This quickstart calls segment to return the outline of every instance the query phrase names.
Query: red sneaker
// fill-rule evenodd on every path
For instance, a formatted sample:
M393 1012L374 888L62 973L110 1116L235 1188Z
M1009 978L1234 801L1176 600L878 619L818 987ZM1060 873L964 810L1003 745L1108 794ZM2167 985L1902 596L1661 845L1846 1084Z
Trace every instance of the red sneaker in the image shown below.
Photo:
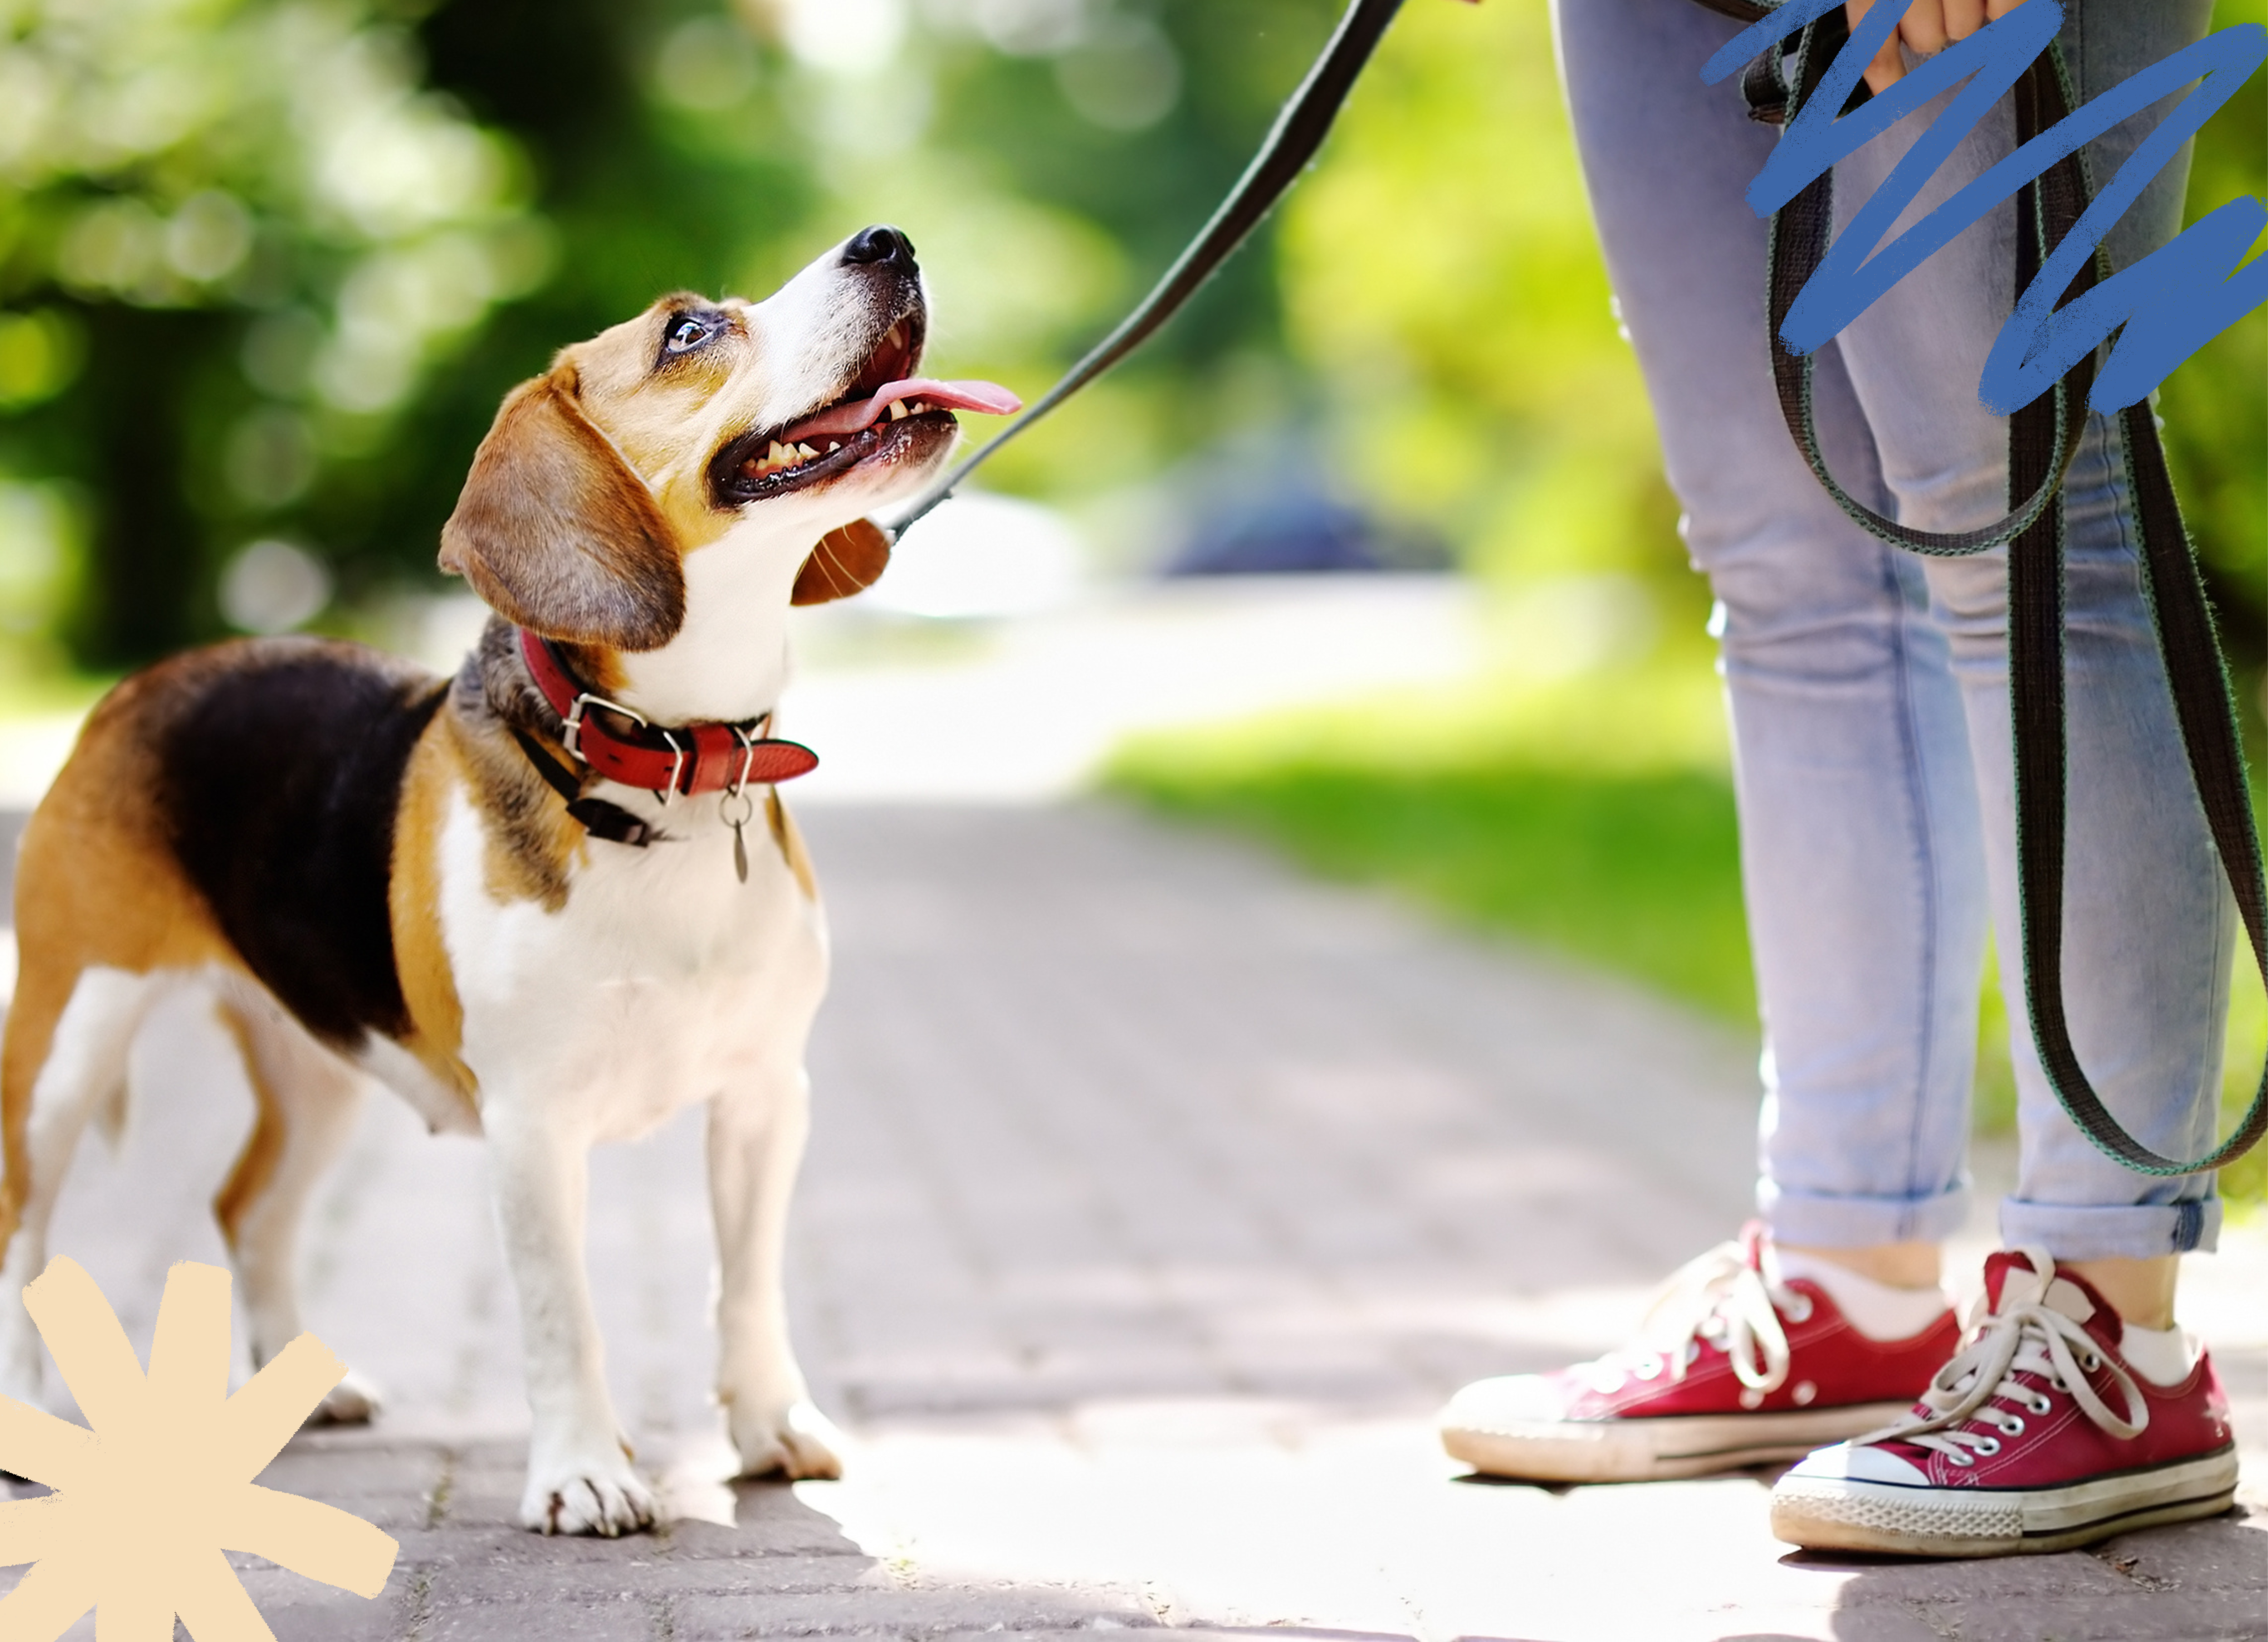
M2231 1506L2238 1472L2226 1395L2204 1354L2181 1383L2161 1388L2129 1369L2118 1351L2124 1330L2116 1312L2083 1279L2058 1272L2042 1250L1994 1254L1986 1263L1986 1309L1963 1349L1938 1372L1918 1406L1884 1431L1811 1455L1783 1477L1773 1492L1772 1532L1800 1547L1961 1558L2064 1550L2146 1526L2216 1514Z
M1794 1458L1816 1447L1875 1428L1904 1410L1960 1338L1949 1308L1931 1327L1907 1339L1881 1343L1858 1332L1819 1286L1799 1277L1775 1290L1762 1275L1763 1228L1751 1224L1738 1241L1710 1251L1674 1276L1649 1316L1649 1343L1551 1374L1482 1380L1461 1389L1440 1416L1443 1444L1449 1454L1489 1474L1536 1480L1594 1482L1674 1478Z

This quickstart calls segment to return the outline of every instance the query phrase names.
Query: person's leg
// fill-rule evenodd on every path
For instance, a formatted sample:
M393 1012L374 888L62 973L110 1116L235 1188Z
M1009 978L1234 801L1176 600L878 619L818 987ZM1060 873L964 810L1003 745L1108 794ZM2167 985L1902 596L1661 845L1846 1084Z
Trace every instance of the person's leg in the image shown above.
M1767 1041L1759 1205L1766 1228L1689 1266L1642 1345L1557 1374L1484 1380L1461 1391L1441 1417L1445 1446L1487 1471L1573 1480L1679 1476L1775 1459L1876 1426L1910 1404L1958 1340L1937 1279L1935 1242L1964 1217L1962 1161L1984 929L1982 851L1961 703L1918 567L1851 525L1822 492L1782 426L1770 376L1763 300L1766 233L1742 195L1775 139L1747 120L1734 88L1703 86L1698 68L1734 27L1697 9L1652 0L1574 0L1555 11L1570 106L1609 274L1653 401L1690 552L1712 581L1734 732L1744 882ZM1821 411L1836 470L1883 504L1865 423L1833 358L1822 369Z
M2237 1471L2226 1404L2202 1351L2170 1328L2177 1255L2211 1245L2219 1218L2208 1177L2161 1181L2127 1171L2093 1149L2053 1100L2024 1030L2021 982L2008 964L2022 1147L2018 1186L2000 1217L2011 1252L1987 1262L1987 1308L1967 1349L1939 1372L1918 1411L1885 1433L1808 1456L1775 1488L1774 1533L1807 1548L1972 1556L2063 1550L2134 1528L2212 1514L2228 1506ZM2065 985L2076 1047L2104 1102L2137 1138L2161 1150L2203 1152L2213 1125L2234 920L2188 772L2141 586L2117 431L2095 418L2067 484L2066 646L2071 838L2065 898ZM2011 302L2013 212L2004 209L1926 263L1840 339L1903 523L1940 531L1976 527L2005 510L2005 428L1976 400L1976 371ZM1984 810L1994 920L2004 954L2018 951L2003 553L1932 563L1928 578L1966 702ZM2066 51L2084 95L2097 94L2203 32L2207 0L2080 0L2066 27ZM2183 178L2168 174L2130 212L2110 247L2121 265L2163 242L2178 225ZM1916 213L2008 151L2014 134L2004 106L1947 165ZM1837 170L1847 208L1892 165L1932 112L1926 109ZM2138 143L2146 123L2098 145L2089 158L2100 180Z
M1689 550L1716 592L1740 810L1743 880L1767 1042L1759 1206L1777 1241L1871 1264L1886 1281L1933 1282L1932 1247L1965 1215L1964 1147L1984 922L1980 828L1962 711L1942 634L1928 619L1922 567L1852 525L1822 492L1783 426L1771 379L1763 302L1766 230L1743 196L1777 137L1747 119L1735 86L1702 84L1698 67L1735 26L1695 8L1645 0L1585 0L1556 10L1571 110L1611 280L1653 402ZM1819 362L1818 404L1831 466L1855 492L1887 507L1867 429L1831 348Z
M2235 919L2189 774L2141 584L2120 438L2114 422L2093 417L2067 487L2066 638L2071 808L2064 979L2075 1045L2096 1089L2130 1131L2156 1149L2197 1155L2207 1148L2214 1118ZM2166 1308L2174 1256L2211 1245L2219 1218L2210 1176L2159 1181L2128 1171L2095 1149L2059 1109L2029 1041L2019 971L2012 750L2006 662L2005 553L1928 563L1936 617L1949 636L1984 805L1987 872L2007 988L2022 1137L2019 1185L2001 1214L2007 1242L2044 1246L2064 1263L2112 1261L2098 1275L2145 1319ZM1936 531L1973 528L2005 510L2005 422L1984 411L1975 387L1985 351L2012 306L2014 209L2006 206L1908 277L1840 338L1850 377L1877 439L1884 479L1903 523ZM2210 0L2102 0L2073 7L2064 45L2083 98L2096 95L2203 33ZM2187 156L2159 177L2115 231L2108 247L2120 267L2166 242L2180 226ZM1838 216L1847 217L1933 115L1923 110L1838 169ZM2014 130L2005 104L1934 180L1910 220L2009 150ZM2088 161L2099 185L2145 136L2163 107L2093 146Z

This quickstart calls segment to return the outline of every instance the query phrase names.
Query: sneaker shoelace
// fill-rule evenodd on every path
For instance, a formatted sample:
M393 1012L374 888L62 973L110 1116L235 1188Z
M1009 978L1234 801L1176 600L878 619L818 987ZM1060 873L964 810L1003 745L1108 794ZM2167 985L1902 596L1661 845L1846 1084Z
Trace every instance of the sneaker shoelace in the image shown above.
M1667 1369L1673 1382L1682 1381L1706 1343L1724 1352L1739 1382L1749 1391L1766 1395L1786 1382L1791 1352L1781 1317L1800 1323L1812 1314L1808 1296L1766 1282L1743 1242L1733 1242L1713 1248L1673 1274L1648 1307L1643 1333L1646 1345L1603 1357L1589 1366L1591 1381L1602 1393L1618 1389L1626 1376L1652 1380Z
M2025 1414L2039 1417L2052 1411L2052 1398L2033 1381L2070 1396L2082 1412L2102 1431L2123 1440L2139 1434L2148 1425L2148 1408L2132 1375L2072 1317L2049 1302L2055 1266L2043 1250L2028 1248L2020 1251L2032 1266L2029 1273L2012 1266L2005 1276L1999 1306L1984 1315L1965 1347L1940 1370L1916 1410L1881 1430L1857 1440L1853 1447L1891 1440L1941 1452L1963 1469L1999 1452L2002 1438L2021 1435L2026 1428ZM2127 1407L2123 1416L2112 1409L2088 1376L2105 1370Z

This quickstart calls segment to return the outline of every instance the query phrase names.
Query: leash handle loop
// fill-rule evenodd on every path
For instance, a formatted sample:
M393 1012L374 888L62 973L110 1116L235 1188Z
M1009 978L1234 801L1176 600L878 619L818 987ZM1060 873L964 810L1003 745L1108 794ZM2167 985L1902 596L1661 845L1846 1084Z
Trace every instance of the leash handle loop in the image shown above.
M2200 1158L2183 1162L2144 1147L2115 1118L2088 1081L2070 1037L2061 968L2067 825L2063 482L2086 425L2095 356L2084 356L2060 382L2010 417L2008 516L1978 531L1948 533L1914 531L1874 512L1844 492L1826 469L1816 429L1811 357L1791 356L1778 338L1790 304L1822 261L1833 229L1831 169L1776 214L1771 224L1768 298L1774 380L1787 427L1820 482L1849 517L1884 542L1920 553L1955 556L2008 544L2008 639L2021 935L2027 1009L2035 1045L2053 1092L2073 1124L2104 1154L2136 1173L2168 1178L2212 1171L2238 1159L2268 1134L2268 1066L2235 1131ZM2268 898L2232 690L2196 556L2181 515L2154 416L2146 400L2119 413L2130 492L2135 502L2146 596L2197 794L2257 960L2268 975ZM2020 190L2015 288L2019 298L2087 208L2092 194L2077 150ZM2075 100L2058 45L2051 44L2014 86L2018 146L2061 122ZM1848 33L1839 7L1804 29L1789 114L1813 93ZM2066 304L2090 289L2103 273L2099 250L2062 297Z
M2056 458L2045 472L2029 463L2034 480L2013 503L2007 515L1990 524L1958 533L1916 531L1873 510L1844 490L1827 465L1817 429L1815 404L1815 356L1793 354L1778 339L1790 309L1824 259L1833 234L1834 189L1831 166L1815 178L1771 219L1767 311L1774 383L1784 418L1814 475L1842 510L1870 534L1892 546L1931 556L1967 556L2006 545L2044 517L2058 495L2087 424L2083 407L2093 380L2094 356L2082 359L2049 392L2012 417L2011 442L2021 437L2029 448L2044 436ZM2020 297L2045 255L2073 229L2088 197L2084 173L2076 154L2065 156L2021 192L2016 292ZM1837 7L1801 33L1787 117L1809 100L1849 36L1844 12ZM2018 87L2019 144L2030 136L2022 129L2026 93L2042 76L2054 79L2037 60ZM2075 282L2066 300L2092 288L2098 272L2091 261Z

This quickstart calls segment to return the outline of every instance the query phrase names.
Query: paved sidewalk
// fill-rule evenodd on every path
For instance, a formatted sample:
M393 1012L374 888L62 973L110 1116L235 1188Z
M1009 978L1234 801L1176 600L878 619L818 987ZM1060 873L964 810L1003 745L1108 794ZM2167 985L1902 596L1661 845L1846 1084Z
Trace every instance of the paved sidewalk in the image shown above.
M1998 1565L1860 1565L1793 1558L1769 1538L1762 1478L1559 1491L1462 1482L1431 1442L1429 1413L1465 1377L1556 1362L1615 1342L1658 1279L1743 1217L1753 1102L1752 1047L1637 993L1440 933L1369 897L1311 884L1243 847L1169 832L1101 804L1038 809L816 807L804 811L835 919L838 972L814 1057L818 1127L797 1211L792 1291L799 1347L821 1401L858 1440L842 1484L719 1485L706 1409L708 1239L694 1118L596 1158L590 1241L618 1402L680 1516L661 1532L620 1542L546 1541L511 1528L525 1424L515 1326L474 1142L432 1139L390 1097L371 1102L352 1154L310 1216L310 1326L391 1396L379 1426L298 1440L265 1478L368 1515L402 1543L388 1593L366 1604L267 1567L247 1576L278 1635L287 1638L699 1638L880 1632L903 1636L1160 1626L1435 1638L2112 1638L2268 1637L2268 1447L2249 1451L2244 1515L2071 1554ZM166 1264L220 1255L204 1206L249 1118L248 1096L218 1089L201 1103L141 1101L119 1156L90 1140L63 1202L54 1247L86 1263L144 1345ZM2253 1443L2268 1438L2268 1236L2255 1228L2191 1272L2190 1320L2212 1333Z

